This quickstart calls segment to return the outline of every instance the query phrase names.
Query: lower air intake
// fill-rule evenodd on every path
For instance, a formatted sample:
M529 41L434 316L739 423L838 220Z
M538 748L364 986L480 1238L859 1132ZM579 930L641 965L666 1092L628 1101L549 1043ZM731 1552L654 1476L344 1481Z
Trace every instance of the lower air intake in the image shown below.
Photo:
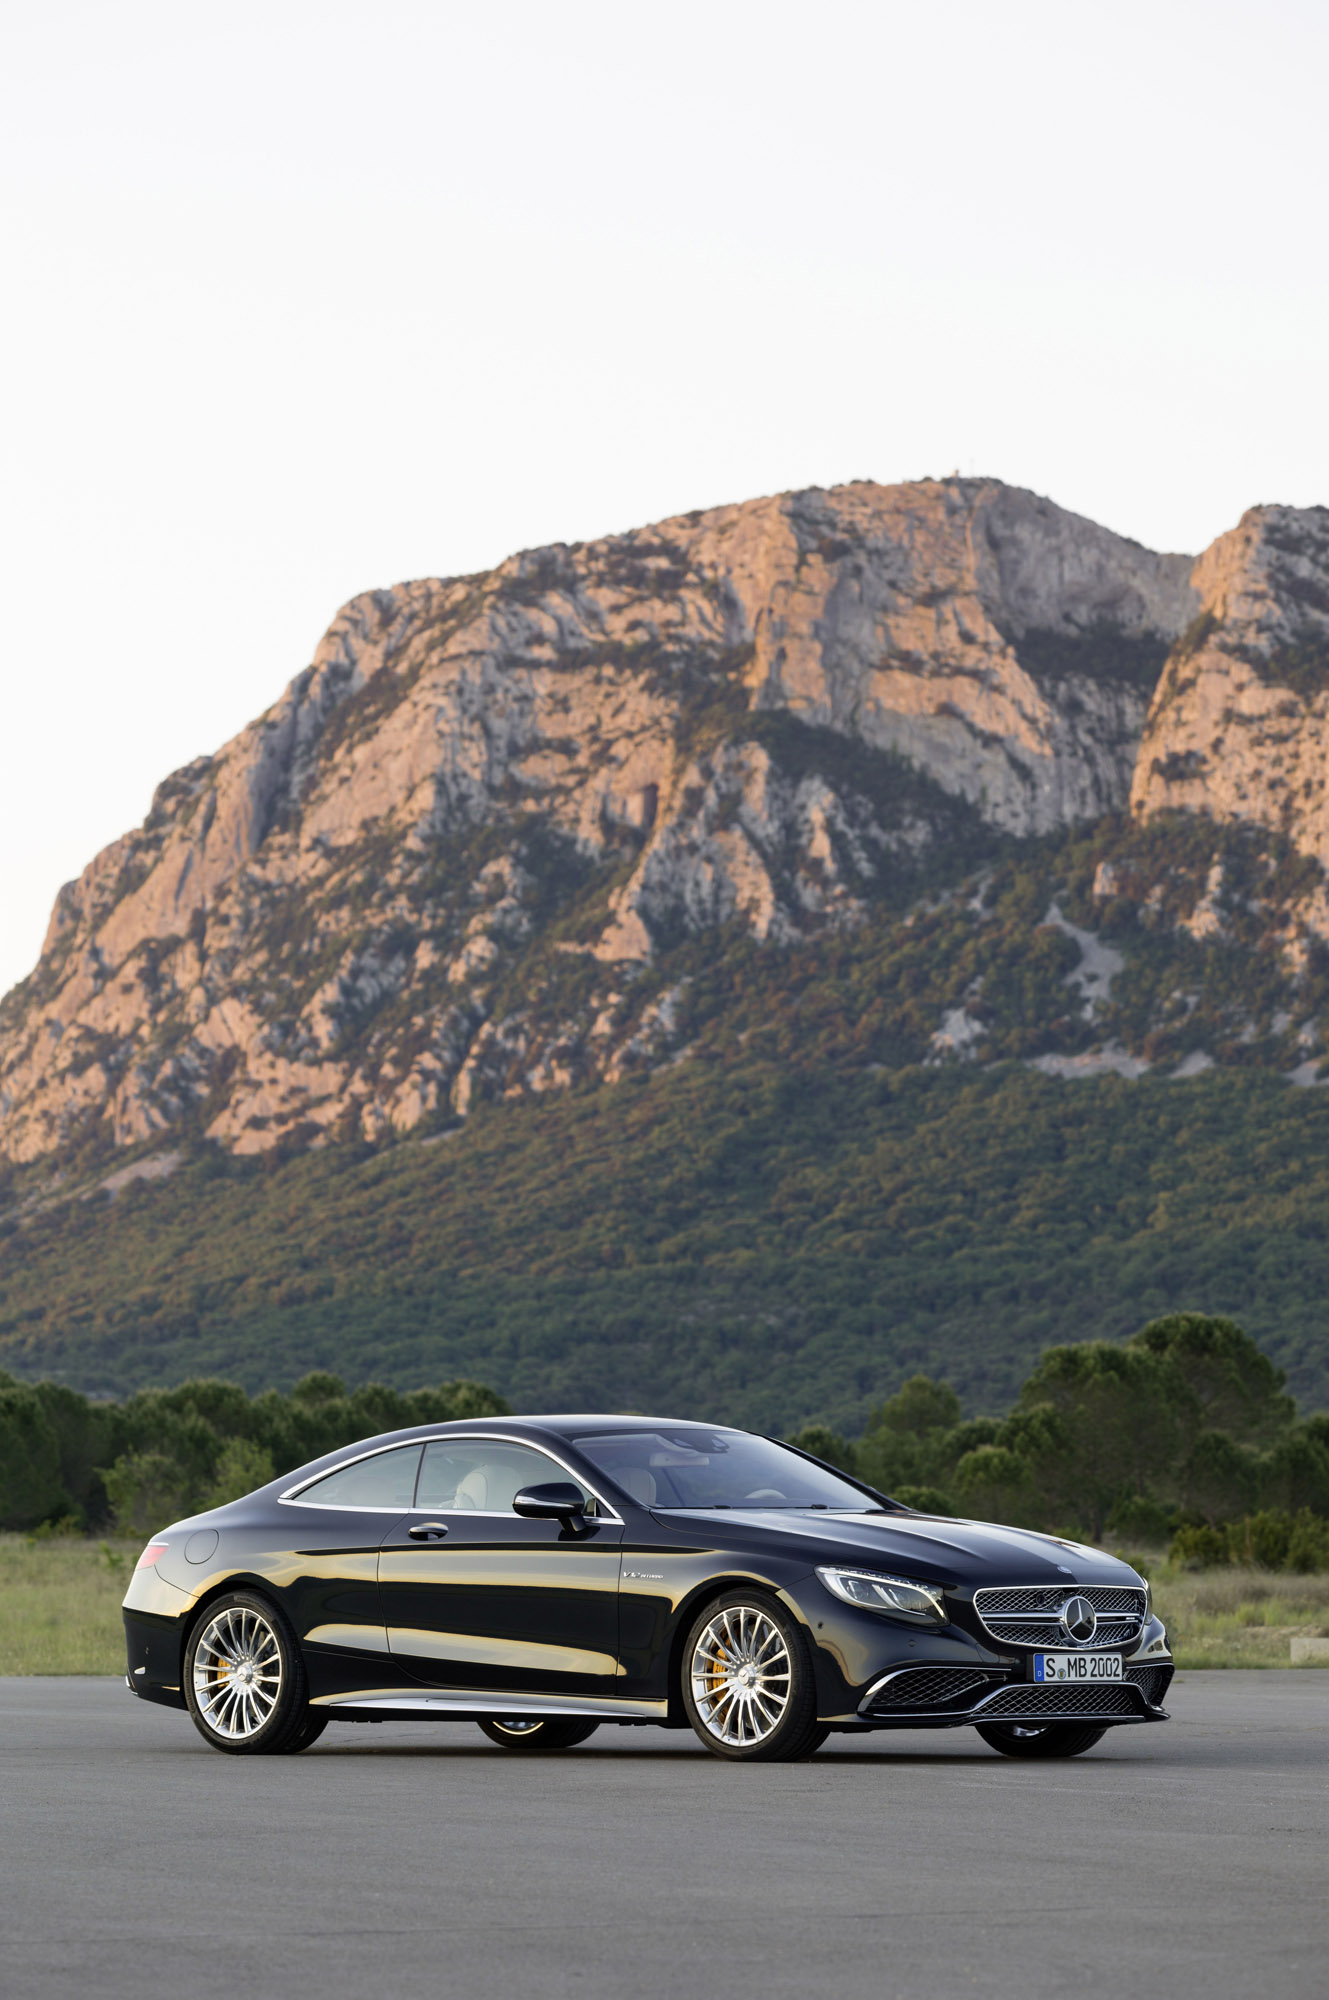
M970 1707L980 1691L994 1684L991 1676L962 1668L920 1668L905 1671L893 1676L877 1692L864 1713L870 1716L882 1716L925 1707L935 1708Z
M1141 1715L1142 1709L1140 1695L1133 1686L1120 1682L1085 1685L1056 1684L1052 1685L1013 1684L1002 1689L978 1710L976 1718L983 1721L1000 1720L1034 1720L1067 1717L1106 1718Z
M1139 1689L1145 1700L1152 1707L1160 1706L1172 1677L1173 1669L1169 1663L1139 1667L1126 1667L1125 1672L1126 1680Z

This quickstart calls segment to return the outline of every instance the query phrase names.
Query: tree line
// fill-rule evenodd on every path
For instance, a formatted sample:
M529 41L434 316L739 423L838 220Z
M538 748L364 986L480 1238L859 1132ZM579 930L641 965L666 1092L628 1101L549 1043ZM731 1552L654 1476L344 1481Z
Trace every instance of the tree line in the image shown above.
M1154 1320L1122 1344L1097 1341L1048 1348L1006 1418L964 1417L952 1386L919 1374L873 1410L861 1437L851 1442L822 1425L804 1429L791 1440L914 1507L1156 1548L1169 1543L1178 1559L1208 1563L1232 1559L1291 1569L1329 1568L1329 1415L1299 1419L1281 1374L1235 1321L1219 1316L1180 1312Z
M1152 1321L1124 1343L1096 1341L1047 1348L1006 1417L965 1417L953 1386L919 1374L872 1410L861 1437L851 1440L822 1425L803 1429L790 1440L912 1506L1084 1537L1157 1547L1169 1542L1186 1561L1242 1560L1295 1569L1329 1568L1329 1415L1299 1418L1280 1371L1236 1323L1223 1317L1181 1312ZM462 1380L407 1393L372 1383L350 1391L335 1374L310 1373L287 1395L272 1389L252 1397L235 1385L208 1379L136 1394L121 1402L96 1402L59 1383L25 1385L0 1374L0 1524L9 1529L118 1530L145 1534L173 1518L224 1503L315 1457L369 1435L411 1425L510 1413L505 1400L481 1384Z
M197 1379L170 1390L144 1390L120 1402L95 1402L61 1383L25 1385L0 1372L0 1526L9 1529L113 1530L146 1534L176 1518L235 1499L295 1467L368 1435L413 1425L508 1413L508 1403L480 1384L458 1381L405 1393L372 1383L350 1392L336 1375L309 1373L288 1395L271 1390L252 1397L234 1384Z

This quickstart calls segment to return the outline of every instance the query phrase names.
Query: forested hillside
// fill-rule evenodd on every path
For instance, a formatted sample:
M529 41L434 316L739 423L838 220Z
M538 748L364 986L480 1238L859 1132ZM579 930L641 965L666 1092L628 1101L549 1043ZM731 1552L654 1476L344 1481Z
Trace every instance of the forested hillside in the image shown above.
M879 1399L916 1371L951 1377L970 1411L1005 1407L1045 1344L1125 1336L1146 1319L1183 1305L1238 1313L1310 1408L1328 1404L1322 1302L1329 1293L1329 1098L1262 1075L1213 1073L1179 1082L1101 1077L1070 1084L1015 1065L867 1074L793 1068L754 1058L728 1069L699 1062L617 1088L492 1109L452 1136L369 1153L339 1149L256 1164L206 1151L165 1180L33 1213L5 1277L3 1365L30 1377L48 1373L106 1393L213 1372L255 1388L288 1385L313 1366L402 1385L461 1375L487 1381L518 1407L653 1408L782 1428L819 1420L853 1431Z
M166 779L147 818L59 893L41 963L0 1005L0 1366L110 1395L214 1372L257 1391L328 1367L352 1384L474 1378L523 1407L595 1403L847 1431L916 1371L952 1380L967 1410L1004 1408L1047 1344L1127 1335L1149 1317L1189 1307L1239 1317L1312 1409L1329 1403L1329 1122L1329 827L1322 774L1329 715L1329 513L1257 507L1198 559L1153 553L999 481L958 480L780 495L575 547L527 551L486 576L426 580L355 598L279 701L224 748Z

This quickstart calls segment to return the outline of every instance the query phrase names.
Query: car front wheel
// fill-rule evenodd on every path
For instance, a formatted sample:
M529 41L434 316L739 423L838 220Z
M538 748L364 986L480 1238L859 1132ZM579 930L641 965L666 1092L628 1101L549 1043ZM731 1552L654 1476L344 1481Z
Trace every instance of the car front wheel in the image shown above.
M194 1626L186 1648L184 1690L189 1711L201 1735L213 1748L229 1754L277 1754L302 1750L320 1735L326 1719L309 1710L307 1677L295 1637L283 1616L264 1597L242 1590L210 1603Z
M1064 1759L1079 1755L1096 1745L1106 1731L1100 1728L1088 1728L1073 1724L1050 1724L1039 1726L1024 1726L1012 1724L977 1725L977 1733L991 1747L1004 1755L1016 1758Z
M758 1592L733 1592L707 1606L692 1626L685 1643L682 1667L682 1693L687 1714L701 1742L717 1756L739 1761L792 1761L811 1755L830 1732L817 1721L814 1676L806 1642L796 1621L775 1599Z

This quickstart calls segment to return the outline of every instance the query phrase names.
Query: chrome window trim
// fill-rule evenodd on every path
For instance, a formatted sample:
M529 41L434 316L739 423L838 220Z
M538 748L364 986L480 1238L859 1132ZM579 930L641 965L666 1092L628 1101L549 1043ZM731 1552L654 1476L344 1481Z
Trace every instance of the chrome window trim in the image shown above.
M597 1505L596 1519L623 1526L623 1517L586 1478L549 1447L515 1435L490 1433L448 1433L376 1447L356 1453L280 1494L278 1504L299 1505L326 1512L427 1514L463 1518L509 1520L515 1518L511 1510L454 1509L413 1506L398 1510L381 1506L369 1506L301 1499L301 1495L325 1479L369 1458L418 1446L421 1452L431 1443L501 1443L522 1446L546 1458L591 1495Z

